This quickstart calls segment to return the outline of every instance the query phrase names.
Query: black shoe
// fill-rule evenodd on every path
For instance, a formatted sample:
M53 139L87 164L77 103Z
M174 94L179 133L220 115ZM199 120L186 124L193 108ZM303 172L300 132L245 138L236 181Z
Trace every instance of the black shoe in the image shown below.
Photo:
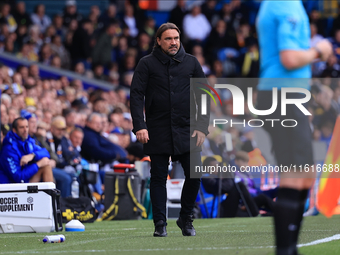
M167 223L162 220L161 220L156 223L155 224L155 231L153 235L155 237L165 237L167 236L167 232L166 229Z
M195 228L194 228L192 224L193 220L193 216L191 215L190 215L185 218L185 219L181 217L178 218L176 222L178 226L182 231L183 236L195 236L196 234Z

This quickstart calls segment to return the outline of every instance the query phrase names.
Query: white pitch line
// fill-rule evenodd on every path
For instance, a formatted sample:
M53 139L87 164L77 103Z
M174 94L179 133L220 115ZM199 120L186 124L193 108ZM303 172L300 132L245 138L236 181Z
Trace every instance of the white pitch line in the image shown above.
M334 235L330 237L325 238L317 240L304 244L299 244L298 247L310 246L319 244L324 243L330 242L336 240L340 240L340 234L335 234L337 235Z

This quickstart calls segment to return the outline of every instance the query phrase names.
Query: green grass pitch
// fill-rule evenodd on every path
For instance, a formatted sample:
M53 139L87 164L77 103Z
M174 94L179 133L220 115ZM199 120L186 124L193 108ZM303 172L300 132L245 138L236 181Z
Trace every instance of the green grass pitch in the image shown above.
M34 233L0 234L0 254L126 254L152 255L157 254L190 254L194 255L201 254L216 254L255 255L274 254L274 241L272 217L256 217L254 218L212 219L203 219L195 220L194 225L197 232L197 237L183 237L174 220L168 220L168 238L156 238L152 236L154 228L151 220L127 221L108 221L85 224L86 232L59 232L65 235L66 241L62 243L50 244L41 242L45 234L52 235L58 233ZM330 219L321 216L305 217L299 243L305 244L339 234L340 222L340 216L336 216ZM330 242L302 247L298 250L302 254L329 255L340 254L340 239Z

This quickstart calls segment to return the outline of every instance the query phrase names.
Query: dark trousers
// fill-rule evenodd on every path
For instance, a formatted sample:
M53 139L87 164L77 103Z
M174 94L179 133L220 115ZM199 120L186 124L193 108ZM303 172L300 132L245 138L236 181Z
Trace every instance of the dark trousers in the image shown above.
M166 204L167 198L166 183L168 174L168 170L169 160L170 155L155 155L150 155L151 163L151 174L150 191L152 206L154 223L162 220L166 223ZM201 159L200 152L191 152L191 165L190 162L190 153L186 153L181 155L175 155L176 160L179 160L184 170L185 180L181 196L181 207L180 216L185 219L188 215L192 214L196 199L199 190L201 179L199 178L190 178L190 166L194 172L194 166L201 166Z
M239 206L239 202L241 198L241 196L240 191L242 194L244 199L245 199L244 203L248 203L247 204L252 216L257 216L259 212L259 210L254 199L251 196L248 191L246 186L241 182L238 183L232 188L226 197L228 198L221 203L222 209L221 217L236 217ZM236 187L237 184L239 188Z

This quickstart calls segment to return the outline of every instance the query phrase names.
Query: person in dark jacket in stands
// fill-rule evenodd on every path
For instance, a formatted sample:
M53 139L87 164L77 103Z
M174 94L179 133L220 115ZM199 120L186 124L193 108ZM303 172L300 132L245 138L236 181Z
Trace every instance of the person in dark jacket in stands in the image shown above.
M170 12L170 15L169 22L173 23L177 25L180 31L182 31L182 29L183 21L184 17L188 12L185 5L186 5L186 1L184 0L178 0L177 3L176 7Z
M90 20L86 19L84 20L83 20L81 24L75 32L73 38L70 52L73 63L74 64L78 63L79 62L83 62L86 68L88 68L90 64L88 64L92 61L91 56L92 53L91 38L94 30L93 25Z
M205 78L202 68L195 57L186 53L180 42L180 31L174 23L164 23L157 31L155 44L152 53L142 58L137 65L133 78L130 97L131 101L131 112L133 120L133 131L140 142L144 144L144 152L151 157L151 181L150 188L155 228L154 236L167 237L166 226L166 183L168 172L169 156L174 161L179 160L183 167L186 178L182 191L180 216L176 224L181 228L183 236L195 236L196 232L192 224L193 218L193 210L200 185L200 178L190 178L190 173L194 173L193 166L201 166L201 146L208 132L209 116L209 102L207 106L206 116L201 114L201 106L202 90L190 85L190 78ZM146 122L143 115L144 99L145 97L145 108Z
M118 24L116 21L115 23L111 23L106 27L105 32L101 34L93 50L92 55L93 65L101 65L105 67L109 65L111 62L112 41L113 36L116 34L117 26L118 28Z
M82 16L78 11L77 13L77 5L75 0L67 0L66 3L63 15L63 25L66 27L68 27L72 20L77 20L77 22L79 22L81 21L83 17Z
M49 164L49 154L47 150L35 144L35 140L30 137L28 133L28 122L24 117L19 117L13 121L12 130L8 133L4 139L0 157L0 183L5 183L38 182L41 180L45 182L53 182L53 176L51 167Z
M102 129L102 116L98 113L93 113L89 115L87 120L86 127L83 129L84 133L84 137L83 142L81 148L81 154L83 158L90 162L96 163L100 162L103 164L111 164L114 160L119 159L124 159L128 156L125 150L119 146L111 142L107 139L101 135Z
M70 163L67 159L70 152L69 149L69 140L65 137L66 129L67 128L65 118L62 116L57 116L52 119L51 128L51 134L47 134L47 142L52 151L57 155L57 159L55 167L53 169L53 175L56 181L56 186L61 192L61 197L67 197L71 195L71 186L75 173L66 171L66 167L70 165Z

